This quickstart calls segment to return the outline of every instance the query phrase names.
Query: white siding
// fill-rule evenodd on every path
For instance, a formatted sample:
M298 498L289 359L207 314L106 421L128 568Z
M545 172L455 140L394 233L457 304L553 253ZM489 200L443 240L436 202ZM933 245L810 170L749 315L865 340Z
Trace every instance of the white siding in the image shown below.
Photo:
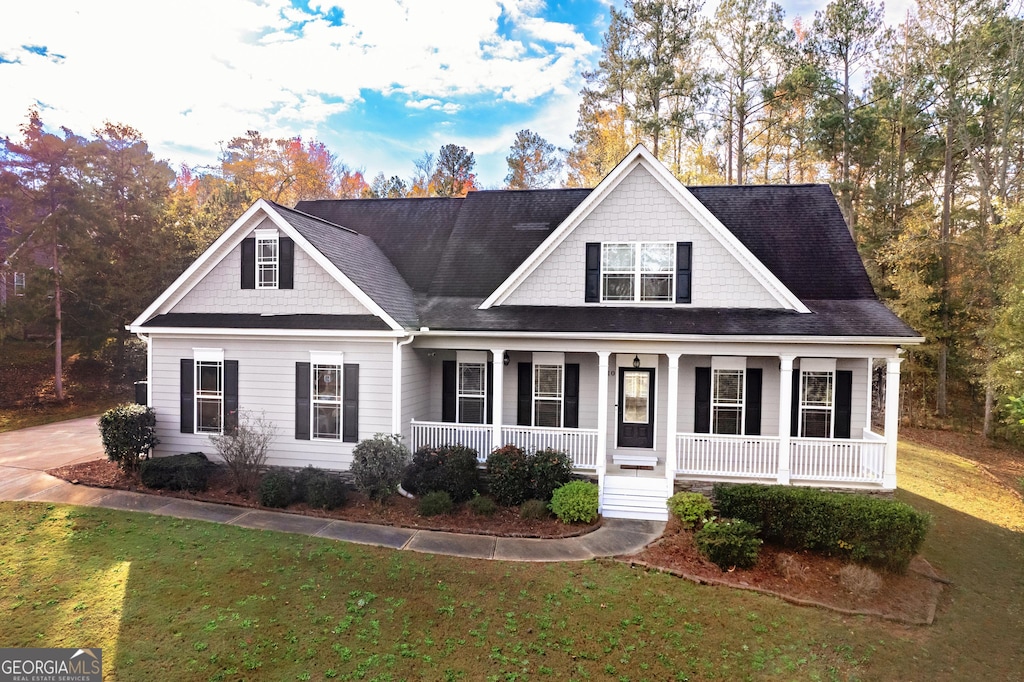
M430 365L425 351L418 351L409 346L404 346L402 350L402 393L401 428L407 446L411 437L410 420L429 421L434 420L431 411L431 378ZM436 392L440 392L439 384Z
M585 243L590 242L619 241L688 241L693 243L693 278L691 307L776 308L782 307L759 282L644 168L637 166L593 211L507 298L505 305L554 305L575 306L584 304L585 266Z
M761 421L761 436L778 436L779 412L779 394L780 360L775 357L746 357L746 368L762 368ZM681 356L680 361L678 429L680 433L694 433L695 417L695 368L700 367L712 367L712 356Z
M863 437L864 426L867 418L866 414L867 408L866 402L867 384L869 380L866 361L862 359L846 359L837 361L837 371L852 371L852 401L851 424L851 438L858 439Z
M369 310L364 306L296 244L294 259L294 289L242 289L240 285L241 245L235 247L168 312L178 313L240 313L360 315L369 314ZM272 227L268 218L258 227Z
M359 364L359 439L368 438L379 432L391 432L391 387L392 345L391 341L363 342L348 340L254 339L206 338L196 340L156 337L152 341L152 383L153 403L157 416L157 434L161 442L155 452L159 456L202 450L210 457L216 453L207 435L180 433L180 359L193 357L193 347L223 348L225 360L237 360L239 364L239 409L262 414L278 429L268 462L273 465L301 467L307 465L342 470L350 467L353 444L336 441L295 439L295 362L309 362L311 351L343 353L345 364Z

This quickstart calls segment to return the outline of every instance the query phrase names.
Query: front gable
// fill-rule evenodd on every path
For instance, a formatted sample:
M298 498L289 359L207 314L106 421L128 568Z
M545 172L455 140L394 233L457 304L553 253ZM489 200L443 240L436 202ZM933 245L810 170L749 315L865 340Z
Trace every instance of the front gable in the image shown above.
M506 281L482 304L482 309L502 305L545 306L581 306L594 298L587 293L588 243L591 252L590 269L602 244L619 243L629 244L648 243L681 248L677 253L691 255L690 296L663 302L638 304L645 306L678 306L693 308L747 308L782 309L806 312L805 306L754 255L642 147L637 147ZM606 301L596 305L631 305ZM680 271L685 264L677 262Z

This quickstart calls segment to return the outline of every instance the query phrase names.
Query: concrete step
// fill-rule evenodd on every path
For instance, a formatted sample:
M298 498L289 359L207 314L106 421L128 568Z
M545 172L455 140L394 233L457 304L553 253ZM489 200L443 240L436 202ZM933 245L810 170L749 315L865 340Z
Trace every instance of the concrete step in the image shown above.
M662 478L633 477L606 475L603 482L601 514L608 518L644 519L664 521L668 519L667 502L668 481Z

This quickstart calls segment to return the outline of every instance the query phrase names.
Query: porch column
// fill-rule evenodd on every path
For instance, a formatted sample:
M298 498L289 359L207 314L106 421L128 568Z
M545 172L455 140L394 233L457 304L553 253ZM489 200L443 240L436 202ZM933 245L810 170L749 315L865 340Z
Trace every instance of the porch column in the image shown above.
M886 392L885 401L885 437L886 441L885 460L883 474L883 488L888 489L896 489L896 465L898 438L899 411L900 369L902 358L887 358Z
M491 450L502 446L502 417L503 391L504 349L492 349L492 394L491 403L492 439Z
M668 353L667 412L666 427L667 431L665 465L665 475L669 483L669 494L672 493L672 485L675 479L675 471L677 464L677 431L678 409L678 382L680 353Z
M598 408L597 413L597 427L598 431L597 440L597 472L600 482L605 475L607 463L607 437L608 415L608 376L610 351L598 351L599 363L599 375L597 397Z
M873 395L873 358L869 357L866 360L867 372L866 403L866 410L864 428L866 431L870 431L872 427Z
M791 467L790 463L791 427L792 380L794 356L780 356L780 372L779 423L779 442L777 482L782 485L789 485Z

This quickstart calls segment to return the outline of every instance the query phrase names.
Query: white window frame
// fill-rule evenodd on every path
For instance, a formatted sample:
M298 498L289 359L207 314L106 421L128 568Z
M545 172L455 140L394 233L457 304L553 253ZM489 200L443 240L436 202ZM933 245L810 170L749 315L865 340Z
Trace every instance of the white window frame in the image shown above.
M746 357L712 357L711 406L711 432L716 434L729 435L745 435L746 414L745 409L745 401ZM739 407L738 432L731 434L726 434L718 430L718 421L717 417L720 410L734 410ZM733 375L738 377L738 397L734 399L722 399L718 392L720 376Z
M198 349L193 349L194 376L193 391L193 432L199 434L210 434L217 435L223 433L225 417L225 389L224 354L223 349ZM201 418L200 402L207 403L218 403L218 415L216 428L202 426ZM201 386L202 369L214 366L217 371L217 388L213 390L203 390Z
M676 242L660 241L639 241L635 242L601 242L600 277L600 302L605 303L675 303L675 295L677 263ZM667 247L671 254L671 267L664 271L647 271L643 269L642 260L644 247L659 246ZM632 276L632 298L613 298L606 295L606 275ZM664 297L644 299L643 294L643 281L645 275L660 275L667 276L669 283L668 294ZM631 247L633 251L631 268L612 269L606 265L606 253L612 248Z
M473 424L487 424L487 374L490 364L486 351L458 351L457 356L456 389L456 423ZM463 368L472 368L480 369L480 387L478 391L465 391L463 384ZM481 405L480 413L481 421L465 421L463 413L463 399L479 401Z
M278 231L273 229L256 229L255 234L256 243L255 252L256 289L279 289L280 273L280 247ZM273 245L273 255L263 257L263 245Z
M343 432L343 397L344 359L342 354L317 352L310 352L310 428L309 432L311 440L341 441ZM336 434L324 433L320 432L317 425L317 407L336 409L338 413ZM334 373L337 389L336 397L328 394L321 395L318 391L318 372L324 370Z
M15 296L24 296L26 287L26 272L13 272L13 291Z
M802 359L800 363L799 398L798 425L798 436L808 438L834 438L835 418L836 363L834 359ZM808 402L806 392L806 379L812 376L825 377L828 382L828 400L824 402ZM824 435L806 436L804 427L805 413L826 413L828 418L828 433Z
M549 428L562 428L564 421L565 373L564 353L548 353L538 352L533 354L531 421L532 425L540 427L538 416L538 408L544 405L557 404L557 424L543 426ZM539 377L541 371L553 371L557 373L557 392L541 392Z

